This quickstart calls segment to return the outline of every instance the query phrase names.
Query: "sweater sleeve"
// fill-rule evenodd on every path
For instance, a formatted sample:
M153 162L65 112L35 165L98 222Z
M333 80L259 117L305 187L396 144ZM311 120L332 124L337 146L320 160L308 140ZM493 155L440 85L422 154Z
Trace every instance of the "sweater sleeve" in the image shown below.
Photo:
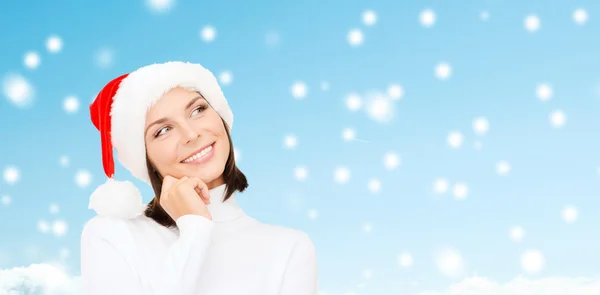
M159 273L155 277L143 270L143 262L136 256L136 247L127 227L126 221L106 219L93 219L84 228L81 238L81 263L82 295L168 295L172 294L183 295L191 295L195 293L196 285L210 240L213 225L212 221L200 216L192 215L181 216L177 221L180 233L179 237L169 248ZM154 292L148 294L144 285L150 285Z
M318 284L318 277L316 251L314 245L306 233L302 233L299 238L293 249L284 273L283 279L279 295L317 295L319 287Z

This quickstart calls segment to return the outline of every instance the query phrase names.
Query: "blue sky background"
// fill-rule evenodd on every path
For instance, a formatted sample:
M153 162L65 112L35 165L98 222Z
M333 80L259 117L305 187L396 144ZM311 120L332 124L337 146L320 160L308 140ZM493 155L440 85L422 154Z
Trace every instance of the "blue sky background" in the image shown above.
M239 166L249 178L250 189L238 198L247 213L265 222L307 230L318 248L321 288L329 294L415 294L423 290L440 289L473 273L503 282L516 277L597 276L600 262L599 208L600 166L598 131L600 124L600 24L594 19L600 5L597 1L499 1L285 1L205 1L177 0L168 11L155 12L143 1L39 1L25 0L0 3L0 70L4 90L0 106L0 169L4 172L15 166L19 172L18 182L0 181L0 196L8 196L0 206L0 267L4 269L59 260L73 276L79 274L79 236L84 223L95 214L87 208L90 192L105 180L101 163L99 135L89 120L87 108L98 91L111 79L149 63L179 60L202 63L216 74L229 70L234 79L223 88L236 117L232 140L239 151ZM358 93L366 104L374 91L385 95L390 84L400 84L405 91L401 99L382 98L393 118L384 123L369 115L368 106L352 112L345 103L349 94ZM460 253L466 266L462 275L447 277L436 264L436 251L449 248ZM23 76L35 92L25 108L11 99L9 77ZM522 254L534 248L544 255L544 267L533 275L522 268ZM426 8L436 12L436 23L427 28L419 22L419 14ZM484 136L474 133L473 120L483 115L489 122L489 130ZM544 102L536 96L536 87L544 82L552 87L553 96ZM384 155L395 151L402 161L393 171L384 166ZM347 36L352 29L361 29L365 41L359 46L350 46ZM451 131L460 131L465 139L459 148L451 148L446 139ZM466 182L469 192L465 200L457 200L452 194L453 185ZM524 26L525 18L534 13L542 21L538 31L530 32ZM443 61L452 67L450 78L437 79L434 68ZM449 181L448 193L436 195L432 183L441 176ZM295 99L290 88L299 80L309 89L303 99ZM335 182L334 170L344 166L351 172L348 183ZM46 43L51 35L59 36L63 45L58 52L49 52ZM553 126L549 115L558 109L567 115L565 125ZM32 50L40 56L38 67L26 67L23 56ZM560 212L569 205L578 211L576 222L566 222ZM75 96L80 104L76 112L65 112L64 99ZM201 29L208 25L217 29L213 42L201 39ZM526 230L521 242L512 240L508 231L515 225ZM53 234L52 223L58 219L69 225L64 235ZM587 10L589 19L580 25L572 16L578 7ZM397 255L409 252L414 262L409 268L398 264ZM366 9L376 12L377 21L369 27L361 18ZM89 185L77 185L76 174L86 170L92 177ZM495 171L498 161L510 162L510 173L502 176ZM381 192L373 193L367 186L374 177L381 182ZM293 174L296 167L306 167L308 175L302 182ZM297 137L297 146L287 149L283 140L288 134ZM352 127L358 140L343 140L343 129ZM147 202L152 197L150 188L138 182ZM116 178L132 180L130 175L119 166ZM107 62L99 63L98 52L109 52ZM51 226L45 234L39 227L41 219ZM372 226L370 233L363 230L366 222Z

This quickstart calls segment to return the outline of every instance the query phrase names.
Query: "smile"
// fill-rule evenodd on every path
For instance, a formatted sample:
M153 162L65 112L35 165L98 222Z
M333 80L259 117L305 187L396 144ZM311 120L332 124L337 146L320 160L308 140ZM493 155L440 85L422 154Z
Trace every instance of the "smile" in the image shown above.
M196 163L198 164L203 162L209 158L213 153L212 152L214 147L214 143L202 149L191 156L180 162L183 163Z

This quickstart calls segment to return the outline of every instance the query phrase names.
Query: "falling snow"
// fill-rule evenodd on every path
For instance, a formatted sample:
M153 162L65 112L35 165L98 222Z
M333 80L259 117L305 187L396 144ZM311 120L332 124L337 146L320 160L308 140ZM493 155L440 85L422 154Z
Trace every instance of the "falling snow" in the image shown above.
M49 53L58 53L62 50L63 46L63 42L61 37L56 35L51 35L51 36L47 38L46 44L46 48Z
M3 176L4 182L10 185L16 184L19 181L21 177L21 173L19 169L15 166L9 166L5 168L3 172Z
M37 69L39 66L41 62L41 60L40 56L37 52L33 51L29 52L27 52L24 57L24 66L30 69Z
M456 149L461 147L463 143L464 139L464 135L459 131L452 131L448 134L447 139L447 143L451 148Z
M346 107L351 111L355 111L359 110L362 106L362 100L360 96L358 94L352 93L353 94L349 94L346 98Z
M364 41L364 37L363 32L359 29L353 29L348 32L347 37L347 42L348 42L350 46L355 47L362 45Z
M521 266L524 271L529 274L536 274L540 272L545 266L545 259L543 253L540 251L535 249L533 250L526 250L521 256Z
M18 107L26 107L32 104L35 93L34 89L32 85L26 78L20 75L15 74L11 74L4 77L3 82L3 92L5 97L14 105Z
M566 119L566 114L561 110L555 110L550 113L549 118L550 123L552 127L556 128L560 128L564 126L566 123L567 117Z
M307 168L303 166L299 166L294 169L294 175L297 181L304 181L308 176L308 170Z
M75 96L67 96L63 101L63 108L66 113L71 114L76 113L79 109L79 99Z
M200 32L200 36L203 41L207 43L210 43L214 41L216 37L217 34L216 29L215 27L207 25L202 28Z
M284 138L283 143L285 148L291 149L296 148L296 147L298 143L298 138L294 135L286 135Z
M231 84L233 81L233 75L231 71L226 71L228 70L221 72L219 75L219 80L221 84L226 86Z
M384 166L387 170L394 170L399 167L401 163L401 159L399 155L397 153L393 152L387 152L384 156L383 162Z
M429 9L424 9L419 15L419 21L422 26L426 28L429 28L433 26L436 22L437 17L435 12L433 10Z
M367 10L363 12L362 17L362 21L365 26L373 26L377 21L377 14L372 10Z
M334 174L334 181L339 184L344 184L348 182L350 178L350 171L345 167L339 167L335 169Z
M573 13L573 19L576 24L581 25L582 25L588 22L589 16L586 10L581 8L577 8Z
M578 218L578 210L576 207L569 205L562 209L561 214L562 219L567 223L574 223Z
M304 99L306 96L308 91L307 87L305 83L301 81L298 81L293 83L290 89L293 98L298 99Z
M412 255L409 253L405 252L400 254L397 256L397 264L403 267L411 267L414 263L414 259Z
M97 66L102 69L107 69L113 66L115 57L114 58L115 54L113 50L109 48L100 48L95 54L94 58L96 66Z
M510 227L509 234L510 238L515 242L519 242L522 241L525 235L525 230L520 226L515 226L511 228Z
M90 185L92 179L92 175L86 170L80 170L76 172L75 177L75 181L76 185L82 188L84 188Z
M536 15L527 15L529 16L525 17L524 24L525 29L529 32L534 33L532 32L536 32L540 29L541 25L541 21L540 18Z

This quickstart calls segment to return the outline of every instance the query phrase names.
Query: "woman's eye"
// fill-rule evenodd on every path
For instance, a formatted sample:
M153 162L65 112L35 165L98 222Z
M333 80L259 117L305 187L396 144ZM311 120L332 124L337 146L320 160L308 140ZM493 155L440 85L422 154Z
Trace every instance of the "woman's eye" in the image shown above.
M164 127L160 129L155 133L155 137L157 137L163 134L168 131L169 127Z
M196 108L192 111L191 115L194 116L202 112L206 107L204 106L200 106Z

